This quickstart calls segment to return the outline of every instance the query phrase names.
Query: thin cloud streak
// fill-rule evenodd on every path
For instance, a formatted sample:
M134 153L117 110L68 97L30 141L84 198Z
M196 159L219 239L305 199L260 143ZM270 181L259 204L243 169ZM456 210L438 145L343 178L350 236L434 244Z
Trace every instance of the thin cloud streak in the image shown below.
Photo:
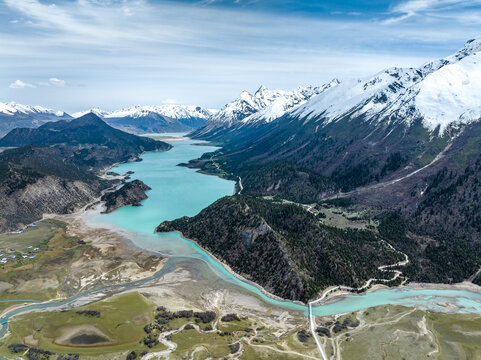
M391 12L393 14L401 14L390 18L383 21L384 24L393 24L398 23L415 16L426 15L436 17L438 13L474 7L481 4L481 0L409 0L396 5ZM469 15L468 10L464 14ZM455 19L459 21L463 19Z

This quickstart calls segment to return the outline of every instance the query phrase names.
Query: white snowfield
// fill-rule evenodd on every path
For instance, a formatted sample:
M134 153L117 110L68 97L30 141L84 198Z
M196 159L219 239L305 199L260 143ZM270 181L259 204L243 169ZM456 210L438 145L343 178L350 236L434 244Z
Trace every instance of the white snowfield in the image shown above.
M337 86L328 88L322 93L312 98L298 108L291 111L290 115L311 119L324 120L324 124L339 120L347 116L352 117L362 116L365 121L402 121L409 125L416 119L421 119L425 127L430 130L435 130L438 126L441 134L451 124L465 124L480 119L481 113L481 39L469 40L463 48L453 55L446 58L428 63L419 68L394 68L388 69L368 78L343 82Z
M148 116L153 113L156 114L173 119L186 119L193 118L208 119L217 111L210 109L206 109L198 106L176 105L170 104L168 105L137 106L114 111L106 111L96 108L75 113L72 116L76 118L91 112L103 118L122 118L126 117L137 118Z
M22 114L28 115L31 114L44 114L49 115L62 116L67 115L62 111L57 111L39 106L32 106L24 105L13 102L7 103L0 103L0 113L13 116L13 115Z

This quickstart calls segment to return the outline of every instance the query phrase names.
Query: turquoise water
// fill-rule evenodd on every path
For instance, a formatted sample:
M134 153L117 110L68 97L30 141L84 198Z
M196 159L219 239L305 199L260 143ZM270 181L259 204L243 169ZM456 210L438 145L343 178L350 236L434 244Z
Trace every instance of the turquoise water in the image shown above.
M460 313L481 313L481 294L463 290L418 289L404 288L392 288L369 293L362 295L348 295L340 297L338 301L313 308L313 314L320 316L325 316L355 311L381 305L403 305L409 307L413 307L424 310L429 310L443 312L448 312L452 311Z
M135 171L131 179L140 179L153 189L147 193L149 198L142 202L143 207L125 207L106 215L102 215L99 221L121 226L134 232L152 234L155 228L162 221L175 219L184 216L192 216L216 200L224 196L234 194L234 182L221 179L217 177L204 175L188 168L177 166L178 164L198 157L204 153L217 149L211 146L202 146L190 145L194 142L190 141L172 142L174 146L171 150L164 152L145 153L142 157L143 161L127 163L116 166L112 170L119 173L124 173L128 171Z
M164 220L170 220L183 216L192 216L219 198L233 193L235 183L212 176L203 175L187 168L175 165L198 157L216 148L191 145L195 142L187 139L180 142L172 142L173 149L167 152L144 154L142 162L121 164L112 170L121 173L134 170L133 179L140 179L154 189L148 193L149 198L142 202L143 207L125 207L107 215L98 215L90 221L97 223L109 224L122 227L136 234L134 241L139 247L159 252L169 257L170 266L179 263L187 264L194 269L193 273L211 280L214 287L233 286L255 295L270 305L278 306L291 310L301 311L307 314L307 307L293 302L275 300L263 294L257 287L239 280L230 273L220 264L195 244L175 233L163 234L151 234L156 226ZM444 304L456 306L458 312L481 313L481 294L460 290L445 290L388 289L362 295L351 295L340 297L336 302L325 305L313 307L313 314L321 316L350 312L378 305L397 304L416 307L427 310L445 311L452 310Z

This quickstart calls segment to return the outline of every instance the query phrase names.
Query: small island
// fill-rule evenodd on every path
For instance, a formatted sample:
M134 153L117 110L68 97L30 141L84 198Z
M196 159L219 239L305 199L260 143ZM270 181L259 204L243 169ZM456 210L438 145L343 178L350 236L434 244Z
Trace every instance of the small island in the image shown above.
M141 206L140 202L148 198L145 192L152 189L140 180L135 180L125 183L124 185L115 191L104 194L100 199L105 202L105 209L104 213L108 213L112 212L117 209L124 206Z

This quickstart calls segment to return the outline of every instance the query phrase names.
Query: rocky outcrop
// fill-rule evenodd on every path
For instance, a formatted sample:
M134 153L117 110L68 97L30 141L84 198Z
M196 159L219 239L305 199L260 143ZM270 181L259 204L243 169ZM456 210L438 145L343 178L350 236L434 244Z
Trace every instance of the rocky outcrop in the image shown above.
M120 188L112 192L107 193L102 196L101 200L105 202L105 209L104 213L108 213L112 212L117 209L124 206L141 206L140 202L148 197L145 192L152 189L140 180L134 180L125 184Z

